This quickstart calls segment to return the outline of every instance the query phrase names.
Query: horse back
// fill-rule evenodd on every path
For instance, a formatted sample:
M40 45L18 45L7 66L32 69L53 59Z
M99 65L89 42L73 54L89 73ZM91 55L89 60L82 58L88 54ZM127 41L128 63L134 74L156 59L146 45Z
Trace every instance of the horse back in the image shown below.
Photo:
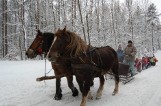
M94 60L100 68L105 69L111 69L116 63L118 66L118 60L116 51L112 48L108 46L104 47L102 47L95 49L95 51L92 57L93 57Z

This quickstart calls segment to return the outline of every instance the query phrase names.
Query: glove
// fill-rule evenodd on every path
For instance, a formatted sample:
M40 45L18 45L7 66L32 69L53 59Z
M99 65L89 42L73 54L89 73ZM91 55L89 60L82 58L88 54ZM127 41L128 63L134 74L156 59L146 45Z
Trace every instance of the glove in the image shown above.
M135 53L131 53L131 56L135 56Z
M129 55L125 55L125 57L129 57Z

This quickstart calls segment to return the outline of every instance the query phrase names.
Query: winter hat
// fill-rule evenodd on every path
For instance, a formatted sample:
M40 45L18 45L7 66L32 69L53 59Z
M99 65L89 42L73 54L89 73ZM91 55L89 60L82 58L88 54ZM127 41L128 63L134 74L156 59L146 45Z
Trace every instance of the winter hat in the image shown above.
M118 49L122 49L122 47L120 43L118 46Z
M132 43L131 39L130 41L129 39L128 43Z

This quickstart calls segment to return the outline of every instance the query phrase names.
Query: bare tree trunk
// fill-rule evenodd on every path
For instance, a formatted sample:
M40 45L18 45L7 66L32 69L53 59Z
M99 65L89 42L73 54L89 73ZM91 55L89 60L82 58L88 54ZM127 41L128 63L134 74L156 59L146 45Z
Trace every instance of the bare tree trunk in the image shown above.
M45 10L45 14L46 12L45 16L45 20L46 24L45 26L46 28L49 24L50 26L49 17L49 13L50 15L49 8L49 0L46 0L45 5L46 5ZM60 1L61 1L62 0L60 0ZM59 9L59 11L60 11L60 10Z
M22 47L22 33L20 33L19 38L19 43L20 55L22 61L23 59L23 54L22 50L23 52ZM22 22L22 18L21 20L22 17L21 14L21 10L18 10L18 14L19 22ZM17 6L19 6L19 2L17 0ZM20 7L19 7L20 9L22 8ZM20 27L19 29L21 29ZM20 32L21 32L21 31L20 30Z
M86 39L85 28L84 27L83 18L81 10L80 1L78 0L78 6L80 15L82 26L84 37L85 42L87 42Z
M161 49L160 40L160 35L157 36L157 40L158 48L156 48L160 50ZM160 28L157 28L157 32L159 35L160 32Z
M37 2L36 9L35 7L36 13L35 12L36 25L36 29L40 29L40 1L39 3L40 0L35 1Z
M61 10L61 0L58 0L58 6L57 10L58 14L58 28L60 28L61 24L60 26L60 22L61 20L60 21L61 17L61 12L60 14Z
M40 29L40 10L41 12L40 5L40 0L36 0L35 13L36 24L36 28L37 30ZM41 60L43 60L43 55L40 55Z
M111 16L112 24L112 28L113 32L112 30L113 34L115 43L115 48L117 48L117 41L116 37L115 24L114 11L114 1L112 0L111 7Z
M130 31L132 35L131 34L132 37L133 42L134 41L134 37L132 36L134 36L133 27L133 21L132 10L132 6L133 0L126 0L126 4L128 9L129 15L129 21L130 27Z
M56 16L55 18L56 14L53 7L52 5L53 11L53 15L54 27L54 32L55 32L57 28L56 25Z
M119 2L115 2L114 11L115 11L114 14L115 22L114 20L115 24L115 36L116 34L115 39L115 46L117 47L120 42L121 44L121 39L120 34L121 30L120 32L120 17L121 13L120 10L120 6Z
M20 30L20 35L19 42L20 40L19 44L20 48L21 60L23 60L23 57L25 56L23 56L26 51L27 48L26 35L25 21L24 14L25 14L24 11L25 13L24 8L24 0L19 0L21 1L17 2L18 5L20 9L19 8L18 14L19 20L21 24L22 27L20 27L21 31ZM26 57L25 58L26 60Z
M26 29L25 22L25 18L23 17L25 17L24 13L25 15L24 6L24 0L22 0L21 9L21 15L22 19L21 17L22 29L23 43L24 43L23 46L23 53L24 53L26 52L27 48L26 35ZM25 59L26 61L26 56ZM22 55L22 57L23 57L23 56ZM23 55L24 55L24 54L23 54Z
M133 22L133 18L131 14L131 29L132 39L134 42L134 31Z
M2 52L3 56L3 59L7 54L8 50L8 46L7 33L7 0L3 0L3 5L2 3L3 9L3 14L2 12L3 19L2 32L3 36L2 43L3 46L2 47L3 54Z
M98 38L100 38L100 21L99 14L100 16L99 5L100 1L97 1L96 9L97 7L96 12L97 17L96 15L97 18L97 23L96 21L97 25Z
M147 14L146 14L148 7L148 2L150 1L147 0L145 0L143 1L145 5L144 6L144 15L145 13L144 18L144 39L145 43L144 41L144 46L147 47L148 46L147 41L147 30L148 26L147 21Z
M94 5L93 0L90 0L90 5L89 18L88 16L89 20L89 35L91 33L93 20L92 18L93 10L93 3Z
M144 17L145 24L144 29L144 34L145 44L145 48L147 45L147 23L146 14Z
M106 35L105 24L106 24L105 21L105 15L104 17L105 11L105 2L106 1L102 0L102 6L101 19L102 20L101 24L103 32L103 37L102 35L103 39L106 39Z
M20 1L16 1L17 5L19 8L18 12L17 10L18 14L17 12L18 15L19 23L21 23L21 27L18 28L20 29L19 42L20 53L21 57L20 55L22 61L23 59L24 56L23 56L26 51L27 48L26 35L25 20L24 16L25 18L24 13L25 15L24 11L25 13L24 8L24 0L18 0ZM26 57L25 58L26 60Z
M65 2L64 0L62 2L63 14L64 21L63 19L64 26L65 25L67 25L67 20L66 9L65 5L66 7ZM72 12L72 16L73 16L73 10ZM73 22L73 18L72 17L72 22ZM74 22L72 25L73 27Z
M33 10L32 12L33 8L33 5L32 4L33 0L28 1L30 2L29 9L30 7L30 13L29 11L30 18L29 16L30 20L30 29L31 27L30 31L31 35L35 35L34 34L33 26L34 27L33 23L34 25L33 20L34 20L32 16Z
M75 26L76 14L76 0L72 0L72 30L74 31L75 30Z
M14 40L14 44L17 48L18 45L16 41L17 41L17 36L13 36ZM14 17L15 24L17 21L17 12L15 10L14 15L15 19ZM16 34L17 32L17 25L12 26L15 27L13 29L13 33Z
M152 49L154 55L154 41L153 40L154 40L153 36L154 32L154 24L152 24Z
M89 24L88 19L88 13L86 16L87 29L88 41L89 45L91 45L90 39L89 28L88 22Z
M157 38L158 45L158 49L160 49L161 50L160 40L158 39Z

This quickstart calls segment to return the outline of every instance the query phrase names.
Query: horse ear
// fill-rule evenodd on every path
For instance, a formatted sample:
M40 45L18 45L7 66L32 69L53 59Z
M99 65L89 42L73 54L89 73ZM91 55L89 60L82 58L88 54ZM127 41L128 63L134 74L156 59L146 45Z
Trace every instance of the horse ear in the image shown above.
M40 34L41 32L38 28L37 32Z
M63 30L63 32L66 32L66 25Z
M43 34L38 28L37 33L37 35L40 36L44 35Z

